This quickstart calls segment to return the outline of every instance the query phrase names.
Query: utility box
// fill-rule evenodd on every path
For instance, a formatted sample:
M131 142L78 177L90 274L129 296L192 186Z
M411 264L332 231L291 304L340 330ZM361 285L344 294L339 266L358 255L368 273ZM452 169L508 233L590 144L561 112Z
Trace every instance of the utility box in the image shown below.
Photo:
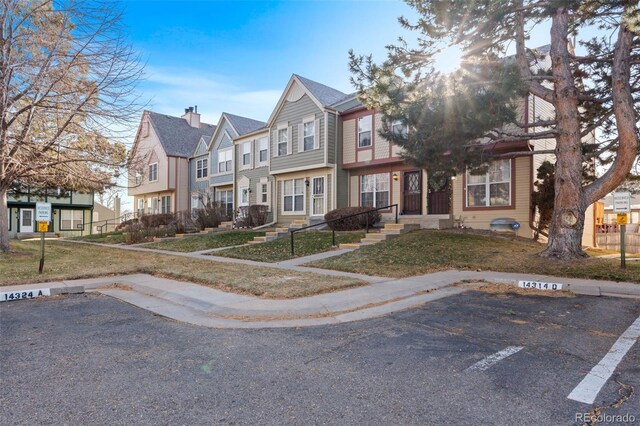
M491 221L490 226L490 230L497 232L513 232L517 231L520 227L520 223L512 218L496 218Z

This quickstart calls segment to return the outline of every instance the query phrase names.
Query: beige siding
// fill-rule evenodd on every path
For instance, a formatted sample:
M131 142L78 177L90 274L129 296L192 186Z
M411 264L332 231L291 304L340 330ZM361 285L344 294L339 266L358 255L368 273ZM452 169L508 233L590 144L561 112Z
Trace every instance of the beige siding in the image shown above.
M464 211L463 206L465 202L466 191L463 187L463 177L460 173L456 178L453 185L453 214L454 220L463 219L465 226L477 229L490 229L490 224L493 219L505 217L515 219L520 223L521 227L517 234L529 238L533 235L529 223L530 193L531 189L530 166L530 159L527 157L521 157L511 160L516 162L515 167L515 194L511 194L512 198L515 197L515 209L495 209Z
M358 151L357 156L357 161L360 162L364 162L371 161L372 159L373 154L372 149L368 149L366 150L362 150Z
M288 223L296 219L307 219L312 213L311 207L312 190L311 183L313 177L325 177L325 213L329 211L332 204L332 192L331 183L333 179L333 168L320 168L305 171L282 174L276 176L276 186L277 200L272 201L272 206L275 202L278 207L278 223ZM305 211L300 213L293 214L283 212L283 188L282 182L291 179L309 179L310 185L304 187L305 195L305 199L304 203Z
M382 114L375 114L374 133L374 148L375 150L374 155L374 159L384 159L389 158L389 150L390 142L387 140L379 136L378 132L382 129Z
M149 129L148 136L139 138L137 144L136 158L139 158L139 169L142 173L142 184L136 186L135 181L135 170L131 170L129 177L129 184L128 195L133 196L146 193L168 190L168 159L152 126L149 125ZM158 180L153 182L148 182L148 164L158 162Z
M354 119L343 121L343 142L343 163L347 164L356 162L356 149L355 132L356 120Z
M350 176L350 181L349 179L350 185L350 201L349 206L358 206L359 204L359 176Z

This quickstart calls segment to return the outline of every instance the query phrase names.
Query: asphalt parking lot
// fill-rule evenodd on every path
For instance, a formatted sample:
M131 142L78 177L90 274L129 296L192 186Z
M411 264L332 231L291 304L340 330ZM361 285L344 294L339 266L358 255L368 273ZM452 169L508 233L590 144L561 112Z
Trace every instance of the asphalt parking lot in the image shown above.
M89 294L0 303L0 355L2 374L0 423L9 425L38 424L393 424L582 425L585 412L599 413L601 424L639 424L640 415L640 343L633 344L591 405L567 398L640 315L640 301L629 299L500 295L471 291L386 317L341 325L293 329L217 330L178 323L105 296Z

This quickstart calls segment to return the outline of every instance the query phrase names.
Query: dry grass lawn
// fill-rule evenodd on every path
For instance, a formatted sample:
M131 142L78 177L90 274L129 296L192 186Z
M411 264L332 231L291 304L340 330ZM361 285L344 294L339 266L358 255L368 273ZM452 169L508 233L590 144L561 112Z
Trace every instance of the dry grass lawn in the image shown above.
M305 273L258 267L240 267L239 265L198 259L120 249L87 244L53 241L47 242L46 249L44 274L38 275L39 251L39 242L28 242L12 241L11 245L13 252L6 254L0 254L0 286L30 283L137 273L147 273L202 284L226 291L269 298L290 298L301 297L363 285L365 282L349 278L333 277L310 273Z
M480 235L472 232L422 230L409 233L392 240L365 247L343 255L307 264L311 266L365 274L392 277L404 277L451 269L530 273L571 277L634 282L640 282L640 262L636 261L627 262L627 269L621 269L619 259L599 259L593 257L571 262L561 262L542 258L537 255L543 250L544 246L535 242L495 236Z

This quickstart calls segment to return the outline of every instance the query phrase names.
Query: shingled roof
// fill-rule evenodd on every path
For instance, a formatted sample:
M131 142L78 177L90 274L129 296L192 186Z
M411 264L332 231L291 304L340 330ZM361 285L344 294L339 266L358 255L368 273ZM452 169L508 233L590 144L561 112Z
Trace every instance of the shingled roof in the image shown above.
M263 128L266 126L266 123L261 121L256 120L227 113L224 113L224 115L232 126L238 132L238 136L242 136L246 134L250 133Z
M215 130L216 126L204 123L200 123L199 128L192 127L185 119L157 113L148 110L149 120L165 151L168 156L181 157L189 158L192 155L202 137L208 140Z
M327 107L341 100L345 99L348 95L338 90L306 78L296 74L294 74L297 78L312 94L323 106Z

